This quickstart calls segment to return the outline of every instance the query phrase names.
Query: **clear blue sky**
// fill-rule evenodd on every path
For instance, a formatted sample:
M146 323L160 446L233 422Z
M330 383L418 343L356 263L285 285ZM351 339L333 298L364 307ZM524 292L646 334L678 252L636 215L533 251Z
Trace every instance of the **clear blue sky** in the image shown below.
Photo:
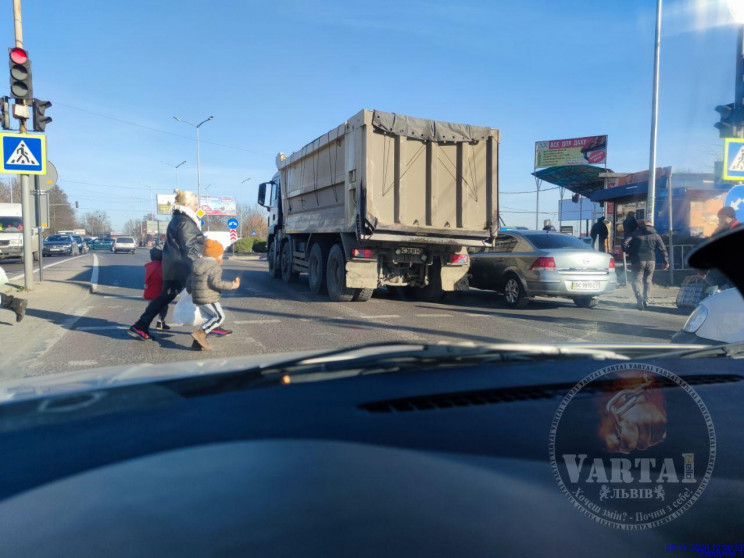
M531 173L535 141L599 134L609 134L609 166L616 171L637 171L648 166L655 1L589 2L585 0L537 1L329 1L126 1L26 2L23 6L25 46L33 63L35 97L54 102L48 113L55 121L48 126L49 156L60 172L60 183L83 211L105 209L116 227L150 209L146 184L155 192L170 192L175 184L175 171L160 162L189 161L180 172L180 187L196 187L196 150L193 129L172 119L172 114L196 122L212 114L216 118L202 128L202 185L212 184L208 194L236 196L240 201L253 202L258 182L272 177L276 152L292 152L363 108L501 128L501 212L510 224L534 225L534 214L512 212L534 210L534 195L510 195L506 193L535 189ZM709 172L722 147L713 124L718 118L713 106L732 101L736 35L723 2L666 0L663 20L658 164ZM11 5L6 3L5 43L12 46L13 32ZM544 194L542 208L557 212L557 191Z

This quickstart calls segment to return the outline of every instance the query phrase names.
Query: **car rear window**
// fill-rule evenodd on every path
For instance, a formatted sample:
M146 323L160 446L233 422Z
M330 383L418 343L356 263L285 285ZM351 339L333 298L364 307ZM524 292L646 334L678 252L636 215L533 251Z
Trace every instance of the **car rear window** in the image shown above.
M130 237L122 237L118 239L118 242L125 243L134 243L134 239Z
M574 237L559 233L532 235L527 236L527 238L537 249L573 249L585 250L592 249L579 239Z
M56 242L62 242L69 241L70 237L66 235L51 235L46 239L47 241Z

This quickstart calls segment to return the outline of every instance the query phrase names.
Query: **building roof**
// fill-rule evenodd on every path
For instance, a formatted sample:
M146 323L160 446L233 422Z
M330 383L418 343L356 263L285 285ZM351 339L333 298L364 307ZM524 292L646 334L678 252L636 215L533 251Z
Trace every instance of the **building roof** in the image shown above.
M605 179L598 176L602 173L612 173L612 170L590 165L566 165L562 166L554 166L541 169L531 173L537 178L558 186L562 187L572 192L583 196L588 197L594 192L604 189L605 185Z

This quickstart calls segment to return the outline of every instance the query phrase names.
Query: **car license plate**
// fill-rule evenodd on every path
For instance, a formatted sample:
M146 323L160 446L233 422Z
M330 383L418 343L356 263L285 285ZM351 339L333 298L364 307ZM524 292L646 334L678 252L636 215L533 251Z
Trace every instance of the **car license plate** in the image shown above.
M598 290L600 287L600 283L597 281L573 281L571 286L572 290Z

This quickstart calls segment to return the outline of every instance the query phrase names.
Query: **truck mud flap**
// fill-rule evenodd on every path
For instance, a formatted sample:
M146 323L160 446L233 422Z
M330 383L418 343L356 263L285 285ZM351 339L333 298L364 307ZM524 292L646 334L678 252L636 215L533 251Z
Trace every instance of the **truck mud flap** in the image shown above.
M469 289L468 272L470 267L466 266L443 266L441 269L441 273L442 289L445 291L464 291Z
M376 289L378 278L377 266L377 262L360 262L348 261L345 266L346 272L346 287L351 288L365 288Z

